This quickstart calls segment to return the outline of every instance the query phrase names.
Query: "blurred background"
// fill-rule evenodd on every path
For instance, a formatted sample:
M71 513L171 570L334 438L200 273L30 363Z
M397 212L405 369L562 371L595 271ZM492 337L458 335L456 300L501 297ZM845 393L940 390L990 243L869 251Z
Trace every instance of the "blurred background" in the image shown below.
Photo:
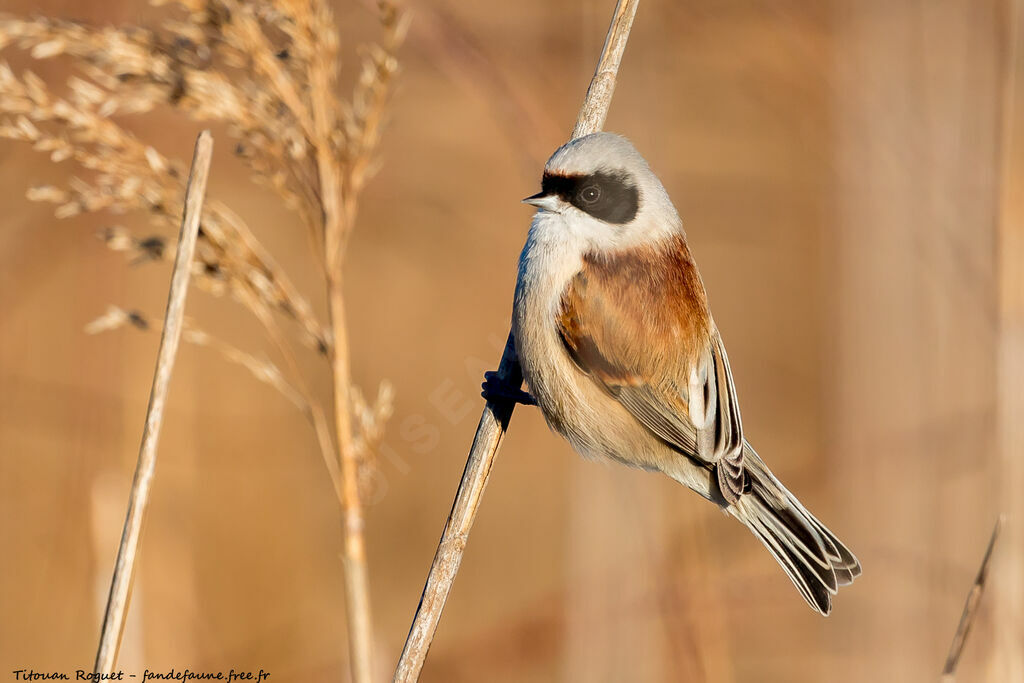
M664 181L682 216L731 357L748 437L788 487L859 555L865 575L839 595L827 621L810 611L768 554L747 531L665 477L581 461L529 407L516 411L421 681L931 681L939 674L995 519L1022 484L1013 446L1021 442L1021 210L1018 197L1024 156L1013 108L1015 44L1012 0L643 0L606 128L629 136ZM612 0L499 3L409 0L413 20L381 153L382 169L365 192L348 256L347 290L355 381L370 393L385 378L397 391L367 516L378 679L387 680L401 649L479 417L481 373L496 366L507 333L516 261L532 212L518 200L537 190L543 162L570 132L606 33ZM146 408L158 337L129 330L88 337L82 327L113 303L161 315L170 271L166 264L132 267L95 237L112 220L103 214L61 221L23 195L30 184L65 184L73 171L15 142L0 145L0 555L0 671L90 668ZM278 681L347 680L340 514L311 430L293 405L208 349L184 345L178 357L121 663L125 669L265 669ZM323 311L322 287L297 220L232 157L230 139L218 129L211 190L242 215L303 292ZM1011 522L996 551L996 592L987 592L961 664L962 680L1002 680L1020 655L1020 530ZM117 24L152 22L155 10L129 0L0 0L2 10ZM257 355L272 355L251 315L233 302L193 290L187 307L200 325ZM199 126L167 109L126 122L132 131L170 156L188 159ZM354 74L354 46L376 36L373 15L361 3L335 0L347 78ZM67 61L40 62L10 47L2 57L59 87L70 73ZM328 368L310 352L300 359L327 399Z

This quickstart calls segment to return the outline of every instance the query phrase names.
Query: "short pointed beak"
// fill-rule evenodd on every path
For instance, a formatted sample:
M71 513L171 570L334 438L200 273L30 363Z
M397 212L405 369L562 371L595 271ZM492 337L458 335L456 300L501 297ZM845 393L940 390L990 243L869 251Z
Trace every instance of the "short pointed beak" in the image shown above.
M535 206L543 210L555 212L559 209L560 201L557 195L548 194L544 192L541 192L523 199L522 202Z

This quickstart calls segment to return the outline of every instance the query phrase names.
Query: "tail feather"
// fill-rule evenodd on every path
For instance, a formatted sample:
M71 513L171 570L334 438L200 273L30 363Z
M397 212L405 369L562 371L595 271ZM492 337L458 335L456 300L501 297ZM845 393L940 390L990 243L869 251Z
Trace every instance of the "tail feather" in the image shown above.
M775 478L748 444L744 454L744 466L751 481L750 492L740 497L736 503L727 508L728 512L746 525L761 541L784 570L810 606L823 615L828 615L831 610L831 599L839 587L851 583L861 572L861 567L855 556Z
M827 546L830 550L829 556L833 563L838 583L842 586L851 584L855 578L861 574L861 566L858 560L846 546L836 538L831 531L804 509L805 512L826 542Z
M751 529L780 565L806 601L817 611L827 615L831 608L831 596L836 590L825 585L820 576L801 558L793 554L783 539L778 538L755 517L746 520L741 514L736 515Z

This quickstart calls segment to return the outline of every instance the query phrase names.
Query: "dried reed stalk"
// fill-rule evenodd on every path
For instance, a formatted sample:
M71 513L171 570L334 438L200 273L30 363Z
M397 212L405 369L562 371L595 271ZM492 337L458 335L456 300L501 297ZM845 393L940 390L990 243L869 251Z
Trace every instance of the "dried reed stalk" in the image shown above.
M171 377L183 326L184 310L212 155L213 141L209 131L203 131L198 137L186 187L184 211L171 281L165 319L138 460L129 497L128 509L116 560L95 663L95 673L112 674L124 626L142 526L149 499L156 463L158 439Z
M369 683L372 677L372 627L369 594L369 578L366 559L363 510L359 490L359 461L352 429L348 347L345 328L344 303L341 287L339 268L335 266L328 274L330 315L334 339L334 351L331 361L334 383L335 423L340 456L342 489L341 496L344 530L343 563L352 675L355 683Z
M419 604L393 678L394 683L410 683L418 679L426 656L435 634L446 601L459 568L493 463L515 406L514 402L495 400L486 402L454 502L437 548ZM639 0L618 0L598 64L572 134L573 139L601 130L609 109L619 67L636 11ZM497 371L499 379L510 386L521 387L523 379L515 350L514 339L510 333Z
M238 214L211 198L206 201L196 251L195 283L215 295L230 295L256 317L284 363L280 367L194 329L184 331L185 340L212 348L247 369L303 411L311 425L344 515L343 563L351 672L355 683L368 683L371 675L372 637L360 485L365 481L391 409L391 388L382 382L375 405L368 406L352 382L342 284L345 246L355 223L360 193L373 173L377 145L398 64L396 55L409 23L390 0L374 1L383 35L376 43L359 47L360 65L347 99L338 94L339 36L326 0L150 0L170 8L158 27L95 27L76 21L0 14L0 50L10 46L28 51L34 59L70 56L78 74L69 79L68 96L58 97L31 71L19 77L0 61L0 137L27 142L57 163L70 160L88 175L74 178L67 188L44 186L30 189L29 199L54 203L61 218L88 212L141 212L168 230L177 228L184 168L136 138L114 118L169 106L197 121L223 123L239 159L248 166L255 181L271 189L301 220L327 288L328 319L325 325ZM297 328L301 342L329 362L333 383L331 419L303 376L291 340L282 332L281 317ZM134 264L169 258L168 238L159 234L138 237L118 225L102 234L108 248L127 253ZM116 308L88 326L93 332L129 324L143 329L145 317Z
M1001 530L1004 518L1001 514L995 524L975 580L967 596L959 624L955 633L943 670L942 680L946 682L954 681L957 668L965 646L967 638L978 613L981 598L985 588L993 551Z

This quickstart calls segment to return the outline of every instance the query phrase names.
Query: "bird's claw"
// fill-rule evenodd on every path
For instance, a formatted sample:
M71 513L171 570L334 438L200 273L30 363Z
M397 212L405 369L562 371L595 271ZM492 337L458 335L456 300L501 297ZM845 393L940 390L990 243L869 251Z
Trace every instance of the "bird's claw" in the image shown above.
M489 401L499 400L510 401L526 405L537 405L536 399L530 394L518 388L513 387L503 381L495 371L487 371L485 374L485 380L482 384L482 390L481 395Z

